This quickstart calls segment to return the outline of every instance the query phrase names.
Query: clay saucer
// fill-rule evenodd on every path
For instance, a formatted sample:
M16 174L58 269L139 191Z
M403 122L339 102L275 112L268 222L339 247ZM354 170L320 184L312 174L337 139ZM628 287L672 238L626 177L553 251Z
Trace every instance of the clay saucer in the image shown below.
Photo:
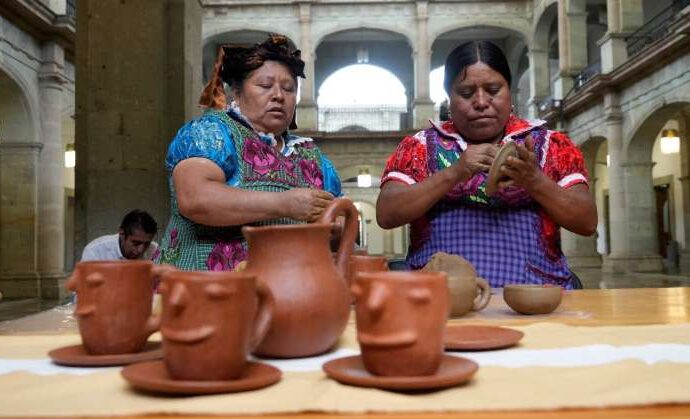
M81 344L78 345L68 346L52 350L48 354L54 363L65 366L84 367L98 367L126 365L139 362L159 359L163 357L163 351L161 342L148 342L140 352L127 354L96 355L88 354Z
M429 376L395 377L387 376L377 376L367 372L360 355L336 359L325 363L322 368L329 377L343 384L361 387L370 387L382 389L401 391L442 389L459 385L469 381L478 369L478 365L469 359L447 355L443 356L441 364L436 374Z
M506 348L516 344L525 336L523 332L509 328L494 326L464 325L453 325L446 328L445 346L446 350L456 350L471 351L490 350Z
M498 192L498 184L501 179L500 168L506 161L509 156L517 157L518 155L516 144L512 142L508 142L502 146L497 153L490 168L486 183L486 193L489 195L493 195Z
M174 380L170 376L163 360L158 360L129 365L121 371L122 376L133 386L138 389L158 393L192 395L227 393L241 392L263 388L280 381L282 374L280 370L270 365L258 362L248 362L244 372L240 378L226 381L198 381Z

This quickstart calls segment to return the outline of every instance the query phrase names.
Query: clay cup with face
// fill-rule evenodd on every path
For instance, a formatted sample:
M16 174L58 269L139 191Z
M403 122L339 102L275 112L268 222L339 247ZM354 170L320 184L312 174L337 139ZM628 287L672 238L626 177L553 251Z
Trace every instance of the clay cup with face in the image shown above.
M373 272L388 271L387 260L385 256L373 256L367 255L353 254L349 257L348 264L348 284L351 285L354 277L357 273L366 272Z
M174 380L219 381L236 379L243 373L248 355L258 344L266 333L272 317L273 305L270 295L264 286L257 284L255 276L244 272L192 272L174 271L165 274L159 289L162 295L163 309L161 331L165 353L164 358L167 370Z
M66 286L70 290L77 292L77 302L74 314L77 319L83 345L87 353L94 355L106 355L135 353L141 351L149 336L159 329L160 318L152 315L153 285L163 271L168 268L155 265L149 261L92 261L78 263Z
M355 276L354 283L351 288L356 300L357 337L361 348L363 363L367 370L374 375L387 376L418 376L433 375L439 368L444 349L444 334L450 303L445 273L429 272L412 272L394 271L390 272L360 273Z
M450 292L451 304L451 317L458 317L463 315L472 310L477 311L486 307L490 301L491 295L491 290L489 284L485 279L478 277L477 273L473 265L461 256L449 254L442 252L437 252L424 267L422 271L442 272L446 272L448 276L448 287Z

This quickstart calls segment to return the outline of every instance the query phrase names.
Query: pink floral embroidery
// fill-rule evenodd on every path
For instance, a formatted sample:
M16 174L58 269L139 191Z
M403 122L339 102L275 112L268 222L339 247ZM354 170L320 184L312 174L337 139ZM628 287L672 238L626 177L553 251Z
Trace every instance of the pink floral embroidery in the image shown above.
M234 241L232 242L218 242L211 251L207 259L206 265L209 271L222 271L233 270L239 263L247 258L247 253L240 241Z
M254 139L250 139L246 141L243 152L243 160L249 164L257 174L264 175L276 167L278 160L272 148L264 144L260 140Z
M321 171L316 162L309 160L302 160L299 164L303 174L307 182L311 185L322 190L323 186L323 180Z
M294 178L295 176L294 169L295 171L295 164L291 161L287 159L283 159L285 160L282 160L281 165L284 169L286 174Z

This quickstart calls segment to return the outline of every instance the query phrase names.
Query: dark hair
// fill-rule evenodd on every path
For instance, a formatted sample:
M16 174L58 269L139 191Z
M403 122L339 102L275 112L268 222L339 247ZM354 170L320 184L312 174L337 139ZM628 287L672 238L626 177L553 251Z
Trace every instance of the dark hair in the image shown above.
M224 109L226 105L226 100L223 82L237 89L250 73L263 65L265 61L276 61L286 65L294 78L300 77L305 78L304 71L305 62L301 60L301 51L290 47L288 38L283 35L271 34L264 42L253 45L224 45L219 48L218 54L213 73L201 96L199 103L202 107Z
M125 236L131 235L135 229L141 230L148 234L156 235L157 229L157 224L154 218L150 214L143 210L135 209L126 214L121 222L120 229L124 231Z
M510 88L512 79L510 69L506 58L501 49L492 42L480 40L467 42L455 48L448 56L445 63L444 86L446 93L450 96L452 82L456 78L458 74L464 74L467 67L481 61L503 76Z

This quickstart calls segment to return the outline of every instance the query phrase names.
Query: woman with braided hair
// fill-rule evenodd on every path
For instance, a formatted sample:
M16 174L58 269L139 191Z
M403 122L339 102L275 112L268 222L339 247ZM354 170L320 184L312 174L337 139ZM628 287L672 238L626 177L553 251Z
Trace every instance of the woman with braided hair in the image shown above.
M252 46L224 46L220 48L213 74L202 94L200 103L206 110L202 116L185 124L170 143L166 160L171 196L171 217L162 241L159 263L171 264L182 270L231 270L247 257L247 249L240 230L242 225L282 224L315 221L334 197L342 195L340 181L331 161L318 150L311 138L297 136L288 132L288 128L296 128L294 121L298 85L297 77L305 77L299 50L291 49L285 36L271 34L266 41ZM227 104L224 83L230 86L232 100Z

